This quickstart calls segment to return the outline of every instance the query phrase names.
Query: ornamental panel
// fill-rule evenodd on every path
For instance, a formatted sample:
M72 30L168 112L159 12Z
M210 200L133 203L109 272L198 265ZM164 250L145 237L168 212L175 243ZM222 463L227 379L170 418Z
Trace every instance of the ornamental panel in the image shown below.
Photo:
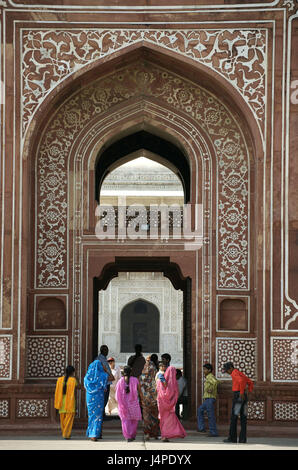
M65 371L67 356L67 337L61 336L54 337L44 336L32 336L27 338L27 347L26 378L40 378L45 379L52 378L56 378L63 375Z
M3 379L7 379L7 380L11 379L11 370L12 354L11 356L12 350L12 337L10 336L6 336L2 335L1 337L0 335L0 380Z
M274 420L279 421L293 421L297 422L298 420L298 402L280 402L277 401L273 402L273 414Z
M248 404L248 413L247 418L251 420L265 420L265 410L266 402L264 401L249 401Z
M68 30L53 29L41 30L24 29L22 39L23 53L22 62L23 128L24 133L36 109L52 89L68 76L83 67L126 47L139 42L158 45L162 48L181 54L214 70L228 80L238 91L251 108L262 129L265 113L265 81L267 54L267 33L265 29L259 28L228 29L164 30L121 29L107 30L102 29Z
M17 413L16 411L17 418L45 418L49 417L49 400L45 399L18 399L17 402Z
M0 418L9 418L9 400L3 399L1 399L0 402Z
M271 368L272 380L274 382L298 382L298 337L286 338L275 337L271 339L271 358L272 364Z
M233 362L235 368L246 374L250 379L255 380L257 375L256 366L257 368L256 339L254 338L243 339L237 338L217 338L216 343L216 363L217 377L221 379L229 379L228 374L222 372L223 364L227 362Z

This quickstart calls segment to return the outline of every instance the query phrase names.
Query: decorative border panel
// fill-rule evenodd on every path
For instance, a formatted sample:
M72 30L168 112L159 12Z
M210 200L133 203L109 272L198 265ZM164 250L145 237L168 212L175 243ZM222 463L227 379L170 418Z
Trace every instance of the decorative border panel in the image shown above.
M64 374L67 360L67 354L68 338L64 336L29 336L27 339L27 350L26 377L29 378L36 378L43 379L56 378Z
M45 399L17 399L17 409L16 414L17 418L49 418L49 400Z
M0 380L9 380L11 379L12 369L12 336L0 335Z
M298 382L298 337L271 337L271 378L273 382Z
M36 109L50 91L69 75L87 65L133 44L144 42L157 45L163 48L181 54L214 70L228 80L238 91L251 108L257 121L263 128L265 113L265 81L267 54L267 33L266 29L245 28L241 29L224 29L168 30L116 29L110 30L100 29L60 30L56 28L46 30L24 29L22 40L23 57L21 74L23 78L22 88L23 102L23 133L32 118Z
M249 401L248 404L248 413L247 418L251 420L264 420L266 419L265 412L266 402L264 401Z
M231 380L227 374L222 373L223 364L227 362L233 362L235 368L237 368L244 373L250 378L255 380L257 375L256 369L257 363L257 344L255 338L249 338L245 339L241 338L216 338L216 373L218 378Z
M9 418L10 413L9 412L9 407L10 401L7 399L0 399L0 418Z
M273 414L274 420L279 421L298 421L298 402L280 402L277 401L273 402Z

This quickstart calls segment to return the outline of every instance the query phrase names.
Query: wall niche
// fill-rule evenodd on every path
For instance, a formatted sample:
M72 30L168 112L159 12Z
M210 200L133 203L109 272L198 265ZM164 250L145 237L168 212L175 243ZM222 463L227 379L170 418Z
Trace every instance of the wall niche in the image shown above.
M54 297L39 298L36 309L35 325L35 329L40 330L65 329L67 328L66 313L66 309L64 299Z
M218 326L219 330L244 331L249 331L248 301L248 298L232 298L224 298L219 300L218 317Z

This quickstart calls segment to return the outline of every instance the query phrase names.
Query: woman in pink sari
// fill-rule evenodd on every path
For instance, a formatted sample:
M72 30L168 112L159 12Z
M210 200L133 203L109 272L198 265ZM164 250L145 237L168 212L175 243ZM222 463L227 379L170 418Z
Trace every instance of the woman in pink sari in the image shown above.
M141 392L139 382L137 378L131 375L131 367L125 366L123 372L123 377L117 382L115 396L118 403L118 410L122 426L122 432L125 438L129 442L135 440L138 425L138 421L142 419L141 411L139 401L138 392L141 396Z
M186 433L175 412L175 407L178 397L178 386L176 378L176 369L172 366L168 366L165 372L163 381L159 377L157 380L157 398L160 422L161 436L163 442L168 442L170 438L185 438Z

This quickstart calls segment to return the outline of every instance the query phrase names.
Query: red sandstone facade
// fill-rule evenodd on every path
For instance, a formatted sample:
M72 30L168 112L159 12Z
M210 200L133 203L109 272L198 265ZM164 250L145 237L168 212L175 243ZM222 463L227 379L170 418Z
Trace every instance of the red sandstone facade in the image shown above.
M222 380L217 410L219 422L228 423L230 408L230 380L221 373L222 363L231 360L255 381L255 391L250 401L249 418L253 424L296 426L298 419L298 312L297 277L298 255L297 180L298 40L298 4L295 0L252 2L189 2L123 2L112 6L107 2L58 1L41 3L6 0L0 2L2 51L0 66L2 92L1 103L1 211L0 422L5 429L56 425L53 404L54 384L68 363L73 364L81 381L96 350L95 291L104 287L120 271L162 271L184 294L184 368L189 381L193 419L202 394L202 366L206 361L214 363L216 375ZM203 206L202 248L198 249L185 248L185 240L99 240L95 235L95 187L97 163L112 143L142 130L172 144L184 155L190 171L188 203ZM77 424L86 422L84 391L79 391Z

